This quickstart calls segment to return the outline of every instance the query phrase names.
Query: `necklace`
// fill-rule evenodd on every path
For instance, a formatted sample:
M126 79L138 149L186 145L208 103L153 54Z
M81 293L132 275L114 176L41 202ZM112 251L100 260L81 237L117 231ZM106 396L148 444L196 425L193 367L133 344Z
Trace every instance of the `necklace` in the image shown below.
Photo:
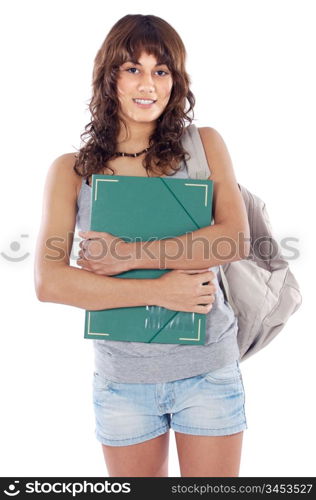
M117 156L137 157L146 152L149 150L149 147L137 153L129 154L131 153L119 152L115 152L114 155Z

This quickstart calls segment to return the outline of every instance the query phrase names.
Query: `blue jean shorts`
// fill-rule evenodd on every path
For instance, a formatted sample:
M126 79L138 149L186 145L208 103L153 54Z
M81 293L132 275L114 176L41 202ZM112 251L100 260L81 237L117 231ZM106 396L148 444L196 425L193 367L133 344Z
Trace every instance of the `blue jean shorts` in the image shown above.
M191 377L164 383L120 383L111 381L96 372L93 373L93 401L95 416L95 437L103 444L113 446L122 446L136 444L156 437L166 432L171 428L175 431L191 435L220 436L233 434L247 429L245 410L245 395L241 372L238 360L219 369Z

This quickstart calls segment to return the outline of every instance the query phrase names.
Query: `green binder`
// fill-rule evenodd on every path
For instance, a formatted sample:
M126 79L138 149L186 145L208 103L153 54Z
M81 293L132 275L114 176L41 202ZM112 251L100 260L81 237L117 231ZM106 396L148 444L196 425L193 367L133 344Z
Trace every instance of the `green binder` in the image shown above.
M152 177L92 175L90 230L108 232L127 241L145 241L175 237L212 224L213 180L186 179L167 177ZM84 338L88 339L197 345L205 343L206 315L197 313L170 310L166 308L155 306L135 306L85 312L85 329ZM131 278L143 279L156 278L171 270L165 269L134 269L114 276L118 279Z

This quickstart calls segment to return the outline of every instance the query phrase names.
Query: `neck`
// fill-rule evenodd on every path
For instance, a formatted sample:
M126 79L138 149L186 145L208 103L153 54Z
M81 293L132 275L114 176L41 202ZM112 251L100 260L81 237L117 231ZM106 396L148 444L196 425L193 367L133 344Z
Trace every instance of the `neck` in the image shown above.
M149 138L152 134L156 126L156 123L151 122L147 123L133 123L132 127L128 122L127 125L127 133L124 126L121 126L117 141L117 151L132 153L138 152L148 147L149 143Z

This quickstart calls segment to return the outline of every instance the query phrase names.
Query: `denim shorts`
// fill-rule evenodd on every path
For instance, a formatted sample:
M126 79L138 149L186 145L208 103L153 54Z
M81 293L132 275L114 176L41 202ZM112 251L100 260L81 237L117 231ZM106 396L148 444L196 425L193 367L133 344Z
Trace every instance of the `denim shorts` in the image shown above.
M166 432L171 428L175 431L192 435L219 436L234 434L247 429L245 410L245 395L241 372L238 360L219 369L191 377L164 383L120 383L111 381L96 372L93 373L93 401L95 416L95 437L103 444L113 446L122 446L136 444L156 437Z

